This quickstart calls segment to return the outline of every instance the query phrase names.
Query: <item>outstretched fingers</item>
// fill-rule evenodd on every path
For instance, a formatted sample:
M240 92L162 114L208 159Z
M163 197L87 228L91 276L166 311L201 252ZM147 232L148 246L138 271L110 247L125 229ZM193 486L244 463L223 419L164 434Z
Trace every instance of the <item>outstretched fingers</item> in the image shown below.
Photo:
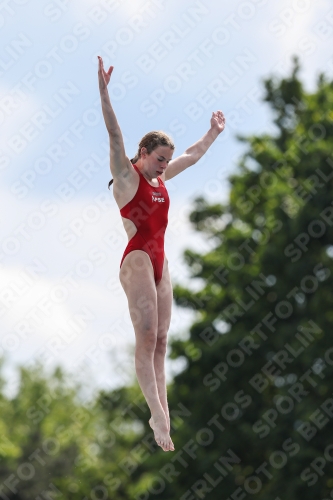
M105 85L107 86L110 80L112 72L114 68L113 66L110 66L109 70L106 72L104 68L104 65L103 60L101 56L96 56L98 57L99 65L99 73Z
M99 70L103 70L104 69L103 58L102 60L101 56L96 56L98 57L99 69Z
M222 121L225 122L225 117L222 111L218 110L219 111L213 112L213 117L217 119L218 121Z
M223 130L225 126L225 117L222 111L218 110L218 111L212 113L212 115L211 122L212 126L216 127L220 132L223 131Z

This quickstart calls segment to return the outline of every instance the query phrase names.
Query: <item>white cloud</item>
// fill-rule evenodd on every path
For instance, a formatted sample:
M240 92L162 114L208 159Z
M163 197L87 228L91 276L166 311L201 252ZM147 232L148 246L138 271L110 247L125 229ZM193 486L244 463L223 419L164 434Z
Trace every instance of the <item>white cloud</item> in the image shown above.
M239 12L240 3L231 7L219 2L211 2L209 15L193 26L187 37L170 49L166 58L156 62L155 68L147 75L136 64L137 58L151 49L153 43L160 41L160 36L174 24L187 26L183 14L194 1L164 3L166 8L153 19L145 13L150 25L135 36L130 44L126 45L124 28L145 2L76 0L67 4L68 10L59 8L60 18L55 20L45 14L45 8L35 2L36 16L29 25L18 15L12 29L24 30L34 43L18 63L6 73L6 81L16 83L65 37L72 36L74 23L81 23L90 29L90 38L83 40L76 51L60 51L64 64L54 62L52 77L39 80L34 93L8 116L2 127L7 137L12 135L44 105L49 103L57 88L73 78L82 93L67 113L61 114L34 142L34 151L17 157L3 177L14 182L19 168L32 169L31 156L41 156L49 145L68 129L68 121L77 119L97 96L95 83L90 87L87 67L96 50L115 40L117 44L118 85L126 86L126 99L116 104L130 124L124 131L133 141L137 133L159 127L168 130L175 118L187 130L186 134L175 134L176 145L188 147L204 134L209 124L202 119L212 111L204 102L206 97L214 101L211 107L240 111L239 125L229 125L229 137L215 148L215 153L197 169L176 181L174 190L170 184L171 205L166 240L166 253L172 278L192 287L182 257L184 248L193 248L200 252L209 251L209 242L199 234L194 234L187 218L192 205L188 200L195 188L213 197L215 184L218 188L214 201L221 201L229 189L223 174L218 178L224 190L219 191L216 174L207 167L223 165L224 171L230 170L238 153L231 136L245 129L255 133L256 127L263 129L262 106L249 100L248 93L254 85L259 86L258 80L273 72L282 59L290 63L290 55L299 52L307 81L311 81L313 74L331 55L331 49L315 33L314 27L331 8L329 0L323 0L315 3L283 0L279 3L264 2L251 19L245 19L249 2L243 2L244 10ZM45 315L34 328L27 341L15 349L15 338L5 337L11 362L30 362L38 351L52 354L51 358L66 367L79 363L91 369L101 387L122 379L121 366L127 364L125 350L133 347L135 339L127 307L127 300L118 278L120 260L127 243L118 208L111 194L109 207L95 211L96 219L89 216L87 206L96 204L92 199L99 194L92 191L90 200L78 192L74 201L64 203L55 193L56 188L73 170L90 145L88 138L84 145L78 140L70 158L47 178L48 190L39 182L26 198L20 201L3 188L0 192L1 210L6 213L0 230L3 277L0 294L21 278L21 273L37 259L47 269L40 273L27 293L17 298L12 309L0 319L0 327L5 336L13 334L17 322L35 308L39 301L72 275L74 282L67 301L54 306L49 316ZM56 340L57 332L67 326L85 308L89 309L94 317L71 343L51 347L50 341ZM232 85L218 98L209 93L208 86L220 72L230 72L236 77L236 85ZM170 334L186 331L193 314L174 307ZM161 105L151 92L162 89L168 75L182 79L180 92L167 92ZM209 54L209 45L200 45L220 25L230 36L227 45L220 44ZM242 73L236 63L245 46L255 55L256 62ZM315 38L317 49L308 55L297 47L302 37ZM201 119L194 120L183 110L191 101L204 110ZM149 118L139 109L145 99L157 106L156 116ZM105 21L98 25L88 13L97 6L106 14ZM5 252L7 238L17 238L18 252ZM52 215L41 206L47 197L56 207L56 213ZM127 88L132 83L124 76L126 71L138 76L137 87ZM307 3L309 8L289 19L287 9L294 11ZM197 74L187 77L186 68L177 73L181 63L188 64ZM246 98L251 112L237 108L241 98ZM0 92L2 97L11 93L11 87L3 83ZM233 22L224 22L231 13L241 28L233 28ZM98 344L104 338L110 342L111 350ZM119 5L112 14L105 6ZM151 59L158 58L158 51L149 52ZM47 31L47 47L40 43ZM197 64L194 56L188 61L189 54L198 54ZM93 269L85 275L84 265ZM133 359L129 358L128 370L130 373ZM269 29L269 24L275 20L278 24ZM233 68L241 73L239 80ZM7 44L13 39L9 32ZM66 240L63 231L68 231Z
M264 76L270 73L287 75L290 71L291 65L291 57L295 55L299 56L302 70L301 77L308 86L313 87L315 73L327 61L327 45L324 39L318 35L315 27L324 20L331 7L329 0L323 0L313 3L308 0L301 2L284 0L278 3L267 4L268 9L262 19L265 23L265 29L256 30L255 35L258 44L265 43L265 53L270 55L269 60L266 60L266 68ZM261 65L262 69L265 58L261 58Z
M31 115L38 110L41 102L36 93L32 95L24 92L19 93L3 83L0 88L0 99L1 103L0 114L0 124L2 131L0 142L0 146L6 146L7 138L18 132L18 125L23 124L30 119Z
M105 211L101 211L98 220L91 224L83 221L82 234L73 246L66 248L59 238L60 232L74 221L79 221L86 212L91 200L79 199L71 202L58 204L58 214L49 219L39 231L27 227L31 241L22 241L22 248L17 256L6 256L2 264L1 303L12 293L13 302L0 320L0 329L4 333L0 347L8 356L11 363L31 364L38 354L48 367L59 363L75 372L78 366L87 367L97 377L96 385L103 386L128 381L128 366L131 362L130 352L136 341L128 310L127 298L120 284L118 275L121 257L127 243L127 237L122 225L118 208L115 204ZM198 250L199 240L194 234L187 221L189 206L175 202L172 206L166 250L171 274L186 283L187 279L183 264L178 257L182 250L192 243ZM27 224L29 217L40 205L40 200L17 201L17 208L8 219L3 236L12 228ZM193 313L173 307L170 335L184 331L193 317ZM115 248L110 247L104 240L111 231L115 231L119 240ZM32 278L31 268L36 260L46 268ZM19 327L22 321L32 329L26 337ZM92 318L87 320L77 320L85 313ZM110 379L108 374L114 369L114 376ZM3 198L7 202L10 197L7 193ZM96 249L94 257L90 249ZM114 357L111 364L110 351ZM171 362L168 371L170 377Z
M138 1L107 0L96 2L96 0L79 0L71 2L70 13L78 20L87 20L87 14L94 19L102 25L103 25L106 19L110 22L117 16L121 15L125 17L129 17L140 12L140 8L145 2L144 0Z

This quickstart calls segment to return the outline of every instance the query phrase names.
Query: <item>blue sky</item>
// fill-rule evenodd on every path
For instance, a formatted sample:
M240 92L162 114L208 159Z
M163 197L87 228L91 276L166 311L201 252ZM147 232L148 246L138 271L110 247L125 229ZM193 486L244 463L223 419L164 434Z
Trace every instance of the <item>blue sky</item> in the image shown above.
M97 54L102 56L106 67L112 64L114 69L109 87L112 102L122 130L127 154L132 157L142 136L150 130L159 129L170 133L176 143L175 158L208 130L212 111L221 109L226 117L226 129L198 163L167 183L171 202L165 248L173 281L188 285L188 274L182 259L182 251L190 246L204 252L210 245L192 230L187 221L193 199L200 194L212 202L226 201L228 194L228 175L234 171L244 146L235 139L236 134L274 132L269 109L262 101L263 90L262 79L274 74L279 77L289 75L292 55L299 55L302 77L308 91L314 88L319 71L332 77L333 10L329 0L247 1L170 0L126 1L58 0L40 3L35 0L8 0L1 5L0 20L2 46L0 50L0 158L2 219L0 257L1 274L0 297L1 352L6 356L7 393L14 394L17 386L16 364L31 365L40 357L48 370L59 364L85 382L92 392L97 387L110 388L132 380L134 371L133 353L134 335L127 308L127 299L118 281L119 263L127 243L118 208L107 186L110 176L108 161L108 139L100 108L97 81ZM174 306L170 334L185 337L193 315ZM167 369L169 378L180 366L168 360Z

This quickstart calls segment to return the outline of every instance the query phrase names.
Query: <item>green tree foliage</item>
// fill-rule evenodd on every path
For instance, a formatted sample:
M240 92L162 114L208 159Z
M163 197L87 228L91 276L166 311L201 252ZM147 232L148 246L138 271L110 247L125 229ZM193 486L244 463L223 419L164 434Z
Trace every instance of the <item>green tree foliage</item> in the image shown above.
M21 369L19 390L16 398L8 399L3 394L4 381L0 374L0 498L15 500L62 498L70 500L154 500L193 500L206 498L210 500L308 500L333 498L333 409L332 384L333 348L331 337L333 322L333 228L333 84L320 74L314 93L306 92L299 78L299 66L296 58L290 77L279 80L274 76L264 81L264 99L272 109L276 134L239 137L246 149L239 162L239 171L230 177L230 195L228 203L211 205L201 197L196 199L190 218L194 228L212 242L212 250L204 255L189 249L183 255L194 280L200 280L201 290L194 292L178 284L174 288L175 303L198 313L187 340L170 341L172 359L183 359L185 368L177 375L168 389L173 441L177 451L165 453L155 444L148 422L150 414L137 383L109 392L103 391L89 404L80 400L80 387L69 383L60 369L46 377L41 368Z
M82 401L80 385L74 383L57 367L51 375L45 374L40 363L34 367L20 369L20 381L18 394L10 400L1 391L0 440L0 498L14 500L45 500L57 498L65 498L69 500L127 499L128 474L118 467L118 462L132 446L133 436L137 437L137 433L120 427L115 413L111 427L98 399L88 402ZM1 376L0 385L2 390L5 382ZM118 396L116 391L112 396L115 401Z
M214 249L203 255L190 249L185 251L184 257L194 279L201 280L202 286L197 293L178 285L173 288L177 305L197 311L199 319L191 326L188 340L172 342L171 358L184 358L187 367L176 376L169 391L170 408L180 402L191 412L184 420L185 425L172 434L176 449L174 456L162 456L150 487L137 498L144 500L155 498L157 485L164 480L165 486L157 498L232 500L251 498L263 500L327 499L333 495L333 403L332 392L333 360L332 333L333 213L333 84L320 74L314 94L306 92L299 78L299 63L295 57L291 76L280 80L273 77L264 81L265 99L272 109L276 133L239 138L247 148L240 160L238 172L230 177L230 198L227 204L210 205L201 197L196 200L190 219L194 228L212 241ZM153 461L148 464L152 473Z
M194 498L222 499L251 497L266 500L274 500L277 496L284 500L329 498L333 487L333 401L332 397L333 353L331 334L332 330L333 216L333 84L320 74L314 94L306 93L298 77L299 67L296 57L291 77L280 80L272 78L265 81L265 99L273 110L276 135L239 137L248 147L239 164L239 172L230 177L230 199L227 205L209 205L200 197L189 219L197 230L204 233L216 243L215 249L203 256L189 249L184 254L193 277L203 279L204 286L196 293L176 285L174 292L177 305L193 308L201 317L191 328L189 341L173 343L172 357L185 356L188 368L174 379L172 401L181 401L193 412L186 425L186 433L174 437L179 450L191 437L197 446L196 458L187 457L191 474L184 469L176 481L183 493L190 491ZM192 359L186 352L187 345L202 352L200 359ZM234 458L219 471L216 466L221 456Z

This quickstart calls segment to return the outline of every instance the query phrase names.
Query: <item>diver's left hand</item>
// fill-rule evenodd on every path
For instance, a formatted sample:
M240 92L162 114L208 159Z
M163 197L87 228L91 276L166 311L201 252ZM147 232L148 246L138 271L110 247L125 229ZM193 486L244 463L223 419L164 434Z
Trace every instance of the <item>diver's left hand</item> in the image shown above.
M218 111L212 113L211 121L211 128L215 130L219 133L220 133L224 130L225 126L225 119L224 115L222 111L218 110Z

